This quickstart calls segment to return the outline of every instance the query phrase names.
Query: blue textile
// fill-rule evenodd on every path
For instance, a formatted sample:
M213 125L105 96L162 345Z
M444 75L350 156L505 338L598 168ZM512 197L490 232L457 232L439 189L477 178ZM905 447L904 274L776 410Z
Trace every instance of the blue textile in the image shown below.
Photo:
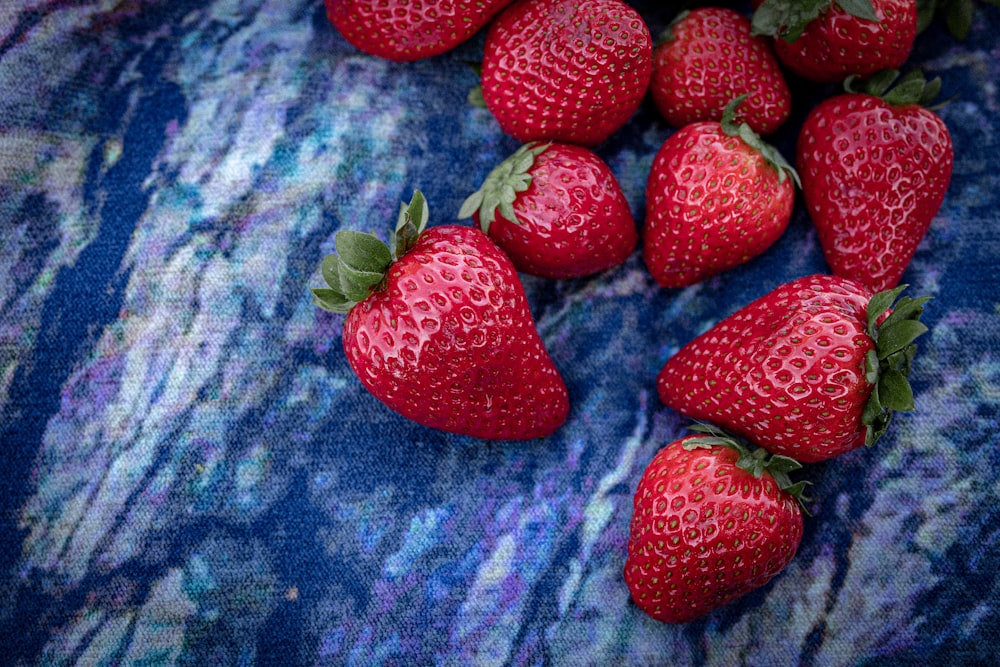
M959 43L938 23L919 36L909 63L944 81L940 114L952 131L957 161L948 195L903 279L912 294L931 294L913 373L917 412L898 416L879 444L803 470L815 499L800 550L788 568L763 589L685 627L657 624L631 604L622 574L634 488L655 451L684 432L686 420L659 403L654 377L670 354L711 324L783 282L828 269L801 201L785 235L763 257L683 291L657 288L637 251L624 265L591 278L560 282L522 276L539 331L567 384L572 404L569 421L549 439L517 443L487 442L432 431L398 417L369 395L352 375L340 347L341 318L315 309L309 293L338 228L385 232L415 187L427 195L433 224L448 223L494 165L518 147L486 111L466 104L484 34L444 55L403 65L359 53L331 29L319 0L137 0L133 2L22 0L0 6L0 567L0 660L21 665L814 665L988 665L1000 640L1000 438L1000 292L997 288L1000 127L1000 10L983 2L968 39ZM616 174L641 225L646 177L655 151L671 132L647 100L629 124L596 150ZM834 89L794 82L794 116L773 140L789 159L805 112ZM656 35L676 11L654 2L634 2Z

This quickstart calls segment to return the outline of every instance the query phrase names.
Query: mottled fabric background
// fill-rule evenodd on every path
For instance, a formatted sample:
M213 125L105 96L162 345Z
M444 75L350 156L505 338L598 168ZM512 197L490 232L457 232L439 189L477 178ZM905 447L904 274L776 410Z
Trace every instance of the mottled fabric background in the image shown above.
M515 146L486 111L466 104L484 34L448 54L405 65L361 55L330 28L320 0L12 0L0 5L0 526L0 662L19 665L495 665L499 666L994 665L1000 638L1000 437L1000 291L997 287L1000 129L1000 10L983 3L969 38L959 43L938 24L919 37L910 64L944 79L942 116L953 134L957 160L949 193L903 280L932 297L913 377L918 413L898 416L878 446L803 470L815 500L799 553L786 571L762 589L698 622L674 627L652 621L631 604L622 577L633 490L656 450L685 431L685 420L659 403L654 376L671 353L719 319L787 280L826 269L811 223L799 204L786 235L760 259L689 289L657 288L636 252L623 266L592 278L561 282L522 277L541 333L568 386L573 406L566 426L547 439L520 443L487 442L435 432L403 420L372 398L353 377L340 348L341 318L316 310L308 292L338 229L386 232L415 187L428 196L433 224L453 222L461 202ZM611 165L641 224L646 175L657 148L671 132L647 101L630 123L596 151ZM794 116L773 141L791 158L797 129L809 107L835 90L796 82ZM635 2L656 34L671 20L676 5Z

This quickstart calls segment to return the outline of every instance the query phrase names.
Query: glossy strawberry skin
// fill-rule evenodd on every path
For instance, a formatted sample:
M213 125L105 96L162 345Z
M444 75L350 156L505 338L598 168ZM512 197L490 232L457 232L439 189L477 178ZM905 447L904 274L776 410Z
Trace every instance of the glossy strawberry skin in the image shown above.
M630 256L638 243L638 233L628 202L610 168L592 151L575 145L554 143L539 154L530 170L531 182L526 190L518 194L513 204L516 221L507 220L498 210L488 229L489 236L507 253L519 271L536 276L555 279L584 277L619 265ZM475 221L478 226L481 220L477 211Z
M776 57L768 41L762 37L751 37L751 22L746 16L727 8L704 7L694 9L671 26L672 38L655 47L650 88L651 96L660 114L674 127L679 128L698 121L720 120L725 106L735 97L747 93L748 98L740 110L740 118L759 134L772 134L787 120L791 107L791 95Z
M827 11L809 25L795 41L791 42L779 38L774 41L776 53L779 59L790 71L807 80L822 83L839 83L852 74L862 78L884 70L897 69L905 63L912 50L917 30L917 13L915 0L872 0L873 9L882 22L877 23L855 17L844 10L834 2Z
M482 72L482 92L485 103L505 133L521 141L550 140L587 146L600 144L624 124L637 110L646 93L651 71L652 43L648 28L639 13L620 0L520 0L499 14L491 23L486 36Z
M713 423L770 451L806 463L833 458L863 445L866 433L861 417L874 386L866 378L865 356L875 346L867 332L867 306L873 292L859 282L835 276L812 275L784 284L729 316L682 348L664 364L657 378L657 390L663 403L690 418Z
M796 163L802 179L805 206L816 227L826 260L835 274L858 279L877 292L897 285L943 202L951 177L954 158L951 137L943 121L933 112L918 105L893 106L879 98L859 93L847 93L827 99L809 113L798 138Z
M684 623L698 618L766 584L792 560L802 539L803 525L801 510L795 498L781 490L767 471L759 479L736 466L737 452L725 446L688 450L683 447L693 436L673 442L660 450L647 467L635 493L624 576L633 601L654 619L669 623Z
M669 288L684 287L746 262L762 253L778 239L787 227L794 205L794 187L791 178L779 179L779 172L739 138L727 135L717 121L707 121L686 126L670 136L656 154L647 183L646 194L646 218L643 233L643 258L650 272L659 285Z
M404 0L324 0L328 19L343 37L355 47L368 54L399 62L413 61L449 51L470 38L488 23L490 19L513 0L426 0L419 2Z
M441 225L424 231L414 247L390 267L384 286L354 307L345 318L343 344L347 360L364 386L377 398L403 416L430 427L483 439L520 440L551 435L566 419L569 408L567 390L537 332L522 285L508 257L479 229L456 225Z

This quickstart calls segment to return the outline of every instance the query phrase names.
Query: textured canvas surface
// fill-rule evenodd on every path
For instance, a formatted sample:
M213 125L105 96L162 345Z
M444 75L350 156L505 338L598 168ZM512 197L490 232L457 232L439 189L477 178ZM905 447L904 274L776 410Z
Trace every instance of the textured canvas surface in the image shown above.
M433 225L448 222L494 164L517 148L486 111L466 105L483 34L449 54L405 65L361 55L333 31L316 0L17 0L0 6L0 339L1 662L26 665L925 665L988 665L1000 640L1000 437L1000 292L997 288L1000 127L1000 11L983 3L969 38L959 43L937 24L920 36L909 64L941 77L957 157L950 191L904 278L913 292L933 295L913 376L918 412L899 416L878 446L805 469L815 499L800 551L787 570L762 590L686 627L656 624L629 602L622 574L633 490L656 450L683 432L685 420L659 403L654 377L668 356L717 320L787 280L826 269L813 228L800 204L784 237L761 258L683 291L657 288L636 252L623 266L589 279L558 282L522 277L541 334L568 386L573 408L565 426L550 438L520 443L484 442L429 430L397 417L365 392L349 370L340 346L341 317L316 310L308 292L338 229L385 232L415 187L427 194ZM671 133L647 101L630 123L597 150L616 174L640 223L646 174L658 146ZM799 85L792 121L773 139L788 157L804 113L831 89ZM675 14L669 3L636 3L656 34Z

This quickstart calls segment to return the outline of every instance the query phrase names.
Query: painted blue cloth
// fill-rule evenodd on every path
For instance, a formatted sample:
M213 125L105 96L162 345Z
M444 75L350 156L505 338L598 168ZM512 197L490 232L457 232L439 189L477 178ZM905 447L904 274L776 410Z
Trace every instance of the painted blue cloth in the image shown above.
M783 282L826 269L814 230L800 203L783 238L759 259L686 290L657 288L637 251L621 268L573 282L522 277L540 332L568 386L573 408L565 426L548 439L518 443L484 442L425 429L390 412L363 389L346 364L339 337L342 318L315 309L307 287L320 285L319 264L340 228L385 233L414 187L427 194L433 224L453 222L460 205L495 164L517 148L486 110L467 105L483 33L448 54L406 65L362 55L332 30L319 0L139 0L132 2L21 0L0 7L0 441L2 445L2 661L22 665L850 665L987 665L1000 641L1000 439L1000 292L997 288L1000 127L1000 10L983 3L968 39L959 43L937 23L920 36L909 64L944 80L942 116L953 134L956 160L951 190L904 277L913 294L932 294L913 375L918 412L899 416L878 445L801 471L815 499L800 550L789 567L766 587L690 625L670 626L651 621L630 602L622 574L633 491L653 453L683 432L687 421L659 403L654 376L671 353L711 324ZM671 132L647 101L629 124L596 150L614 170L641 225L646 175L657 148ZM773 140L791 158L797 128L809 108L833 89L796 83L794 116ZM676 11L654 2L634 3L656 34Z

